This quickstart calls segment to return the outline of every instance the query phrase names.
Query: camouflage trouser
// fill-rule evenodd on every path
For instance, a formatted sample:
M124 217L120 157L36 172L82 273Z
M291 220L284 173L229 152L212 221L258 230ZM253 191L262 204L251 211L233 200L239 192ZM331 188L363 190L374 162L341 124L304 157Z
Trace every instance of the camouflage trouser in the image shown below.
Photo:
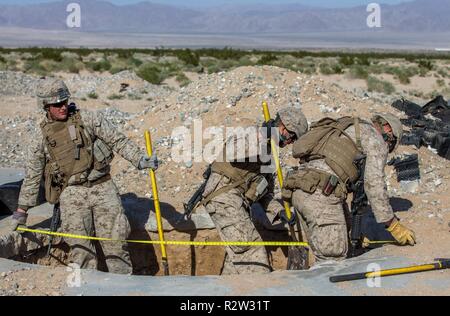
M210 215L212 220L215 224L220 236L223 241L249 241L253 242L262 240L252 221L248 211L248 207L241 194L238 189L233 189L225 193L221 194L213 199L207 204L206 209ZM265 247L235 246L227 246L224 266L222 272L223 275L236 274L261 273L266 273L271 271ZM217 186L216 190L231 183L224 176Z
M130 226L123 209L118 190L113 181L109 180L101 184L96 185L91 188L80 186L70 186L65 189L60 197L61 215L61 230L65 233L93 236L125 240L128 236L130 232ZM65 239L71 248L70 261L77 264L82 268L105 270L112 273L127 274L132 273L132 267L128 247L126 243L109 242L92 242L88 240L72 239Z
M333 195L329 196L324 196L319 189L313 194L306 193L300 190L296 190L293 194L292 201L293 206L300 212L307 227L306 232L310 246L315 256L317 262L328 260L340 260L346 258L348 250L348 233L344 206L342 200Z

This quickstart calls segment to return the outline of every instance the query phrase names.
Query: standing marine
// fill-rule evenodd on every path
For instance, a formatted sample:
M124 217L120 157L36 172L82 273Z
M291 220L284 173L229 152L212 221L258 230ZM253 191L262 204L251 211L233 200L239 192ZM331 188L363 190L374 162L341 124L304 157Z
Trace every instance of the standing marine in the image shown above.
M139 169L157 169L158 163L156 156L149 157L134 143L118 130L99 112L82 111L76 108L74 104L68 102L71 96L67 87L61 79L42 79L37 88L38 106L45 111L45 115L29 147L26 165L26 174L19 197L18 208L13 214L12 229L16 230L19 225L26 225L28 209L36 206L41 179L44 176L46 200L52 204L59 204L61 211L61 229L64 233L126 240L130 232L130 226L121 203L119 192L110 175L110 164L116 152ZM65 240L71 248L69 260L82 268L99 269L114 273L127 274L133 273L129 251L126 243L93 241L69 238Z

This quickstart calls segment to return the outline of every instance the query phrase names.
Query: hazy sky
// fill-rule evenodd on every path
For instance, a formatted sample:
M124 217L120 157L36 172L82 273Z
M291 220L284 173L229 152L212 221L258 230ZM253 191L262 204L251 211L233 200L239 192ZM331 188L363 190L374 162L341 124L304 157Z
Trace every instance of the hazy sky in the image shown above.
M209 6L223 4L244 4L263 3L268 4L291 3L299 3L313 6L334 7L339 7L363 5L373 2L393 4L412 1L410 0L334 0L263 0L151 0L147 2L151 2L175 5L192 6ZM56 0L0 0L0 4L24 4L31 3L54 2ZM144 0L106 0L116 4L127 4L141 2ZM72 1L76 3L76 0Z

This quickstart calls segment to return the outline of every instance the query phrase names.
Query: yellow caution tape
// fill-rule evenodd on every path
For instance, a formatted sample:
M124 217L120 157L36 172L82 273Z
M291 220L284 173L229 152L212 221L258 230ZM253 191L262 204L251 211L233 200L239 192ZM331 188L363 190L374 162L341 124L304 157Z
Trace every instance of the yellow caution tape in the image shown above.
M126 242L131 243L168 245L187 246L296 246L309 247L308 243L302 242L272 242L268 241L260 242L241 242L237 241L227 242L212 242L190 241L160 241L138 240L120 240L108 238L86 236L46 231L47 230L37 230L20 227L16 229L18 231L27 232L39 234L46 235L76 239L91 240L98 241L121 242Z
M366 243L371 244L389 244L392 243L390 244L398 243L396 241L388 240L384 241L369 241Z
M245 242L241 241L223 242L224 241L216 242L186 241L161 241L139 240L122 240L107 238L87 236L71 234L64 233L52 232L45 230L36 230L22 227L18 227L17 231L34 233L38 234L76 239L91 240L98 241L121 242L135 243L160 245L162 244L166 245L187 246L292 246L309 247L309 244L305 242L272 242L268 241L258 242ZM382 244L395 243L395 241L370 241L366 243L373 244Z

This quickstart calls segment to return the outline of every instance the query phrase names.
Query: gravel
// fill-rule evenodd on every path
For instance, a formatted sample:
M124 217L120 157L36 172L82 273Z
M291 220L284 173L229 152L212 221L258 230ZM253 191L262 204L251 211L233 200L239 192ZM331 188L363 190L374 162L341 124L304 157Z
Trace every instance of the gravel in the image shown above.
M69 88L75 101L80 98L87 98L90 93L96 93L100 99L107 99L111 94L119 95L123 83L127 83L127 88L121 94L131 100L160 98L168 95L171 90L167 87L153 85L139 78L134 72L124 71L107 77L91 75L73 75L65 81ZM0 166L15 168L24 166L30 141L38 131L38 125L43 115L36 112L26 116L0 117ZM19 96L34 97L36 84L40 78L18 72L2 71L0 75L0 97ZM123 131L135 131L141 128L139 122L130 123L136 116L150 112L152 108L147 108L140 113L129 113L118 109L113 105L100 110L107 119Z
M35 96L35 89L37 81L40 78L33 76L24 74L20 72L0 71L0 96Z

